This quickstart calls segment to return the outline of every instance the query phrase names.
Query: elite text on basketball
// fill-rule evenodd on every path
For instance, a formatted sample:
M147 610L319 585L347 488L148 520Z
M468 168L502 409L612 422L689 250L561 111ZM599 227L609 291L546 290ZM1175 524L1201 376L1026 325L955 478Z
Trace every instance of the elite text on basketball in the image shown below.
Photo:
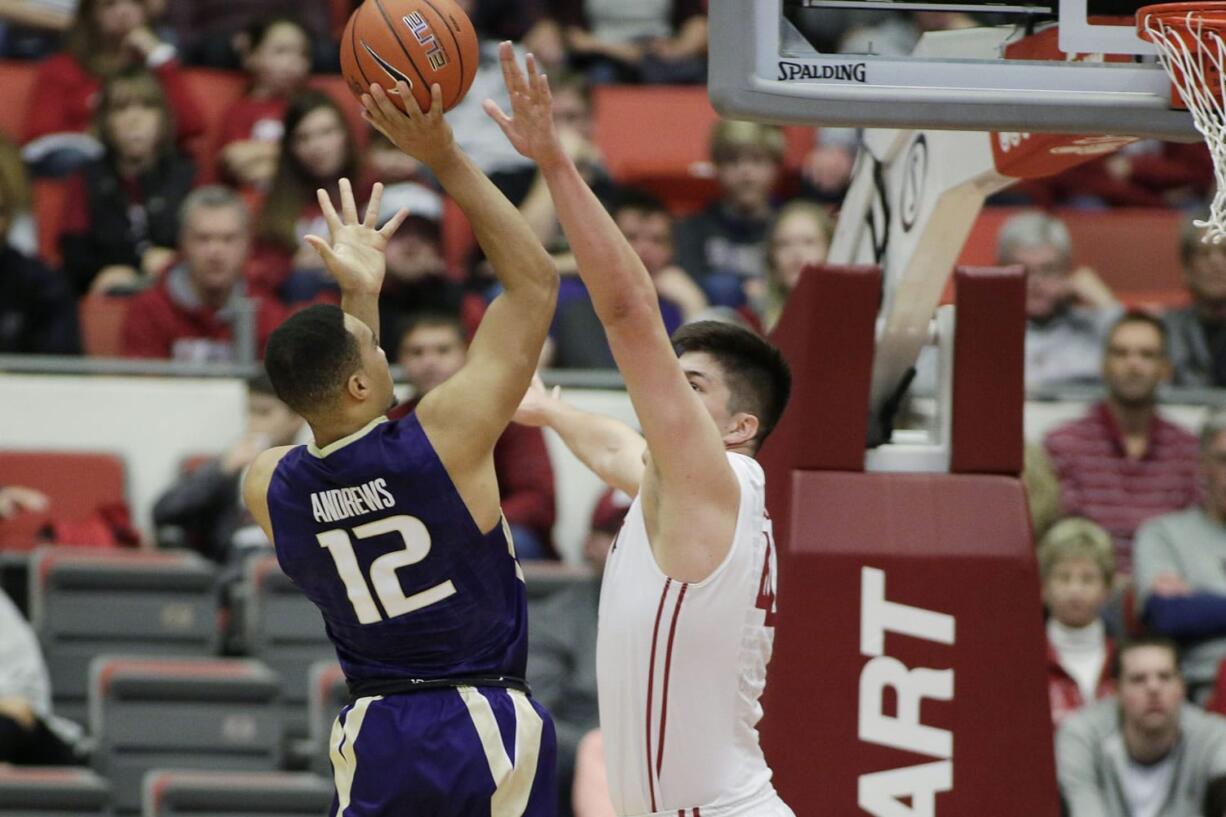
M403 22L409 27L417 41L425 50L426 57L431 67L435 70L440 70L449 63L448 55L439 43L433 31L422 15L416 11L402 18Z

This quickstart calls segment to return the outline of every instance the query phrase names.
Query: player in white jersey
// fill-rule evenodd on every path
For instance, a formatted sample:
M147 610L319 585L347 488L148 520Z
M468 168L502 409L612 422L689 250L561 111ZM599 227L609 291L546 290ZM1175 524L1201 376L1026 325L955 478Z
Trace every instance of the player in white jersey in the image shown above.
M617 814L704 817L789 817L792 813L774 791L756 730L773 638L775 563L761 467L752 458L784 409L791 383L782 355L755 334L728 324L707 322L685 326L670 340L664 328L655 288L644 266L562 149L553 126L549 88L530 57L526 78L506 45L501 53L514 119L487 101L486 108L520 152L538 163L643 429L642 435L615 420L580 412L537 386L527 395L516 420L552 427L578 456L608 483L636 497L606 565L600 603L597 657L599 704L610 795Z

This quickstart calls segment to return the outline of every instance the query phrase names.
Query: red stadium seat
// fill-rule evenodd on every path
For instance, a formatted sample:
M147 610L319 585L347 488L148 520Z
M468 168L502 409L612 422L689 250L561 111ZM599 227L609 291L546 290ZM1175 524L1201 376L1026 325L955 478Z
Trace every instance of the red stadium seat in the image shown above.
M122 344L122 328L130 303L130 298L104 295L88 295L79 302L78 310L83 348L86 355L93 357L115 357L120 356Z
M50 521L82 521L91 517L101 507L125 502L126 495L124 463L113 454L74 452L23 451L0 451L0 472L4 484L26 486L39 490L50 497L51 507L44 513L26 513L0 523L0 550L25 550L34 546L36 533Z
M233 72L202 69L194 69L187 72L187 78L192 92L203 112L207 127L205 135L196 141L194 152L201 181L216 181L216 159L220 144L220 135L226 110L243 95L246 85L243 75Z
M612 176L619 181L651 189L677 211L684 212L700 208L717 193L708 148L710 128L719 116L710 104L705 86L614 86L597 86L593 99L596 139ZM797 168L813 144L814 128L790 127L784 130L787 140L786 166Z

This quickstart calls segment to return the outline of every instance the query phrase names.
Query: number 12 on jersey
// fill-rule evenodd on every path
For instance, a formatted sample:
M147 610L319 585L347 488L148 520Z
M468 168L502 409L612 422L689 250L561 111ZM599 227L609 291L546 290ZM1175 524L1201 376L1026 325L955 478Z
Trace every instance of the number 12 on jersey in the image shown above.
M406 515L396 515L354 527L351 533L359 539L366 539L392 533L399 534L404 548L380 556L372 562L369 572L369 584L362 574L349 533L343 529L334 529L317 534L317 542L330 553L360 624L369 624L381 621L383 617L372 596L372 587L389 619L409 613L446 599L457 592L452 582L448 580L421 591L406 596L397 574L398 570L418 563L425 559L431 549L431 537L427 528L418 518Z

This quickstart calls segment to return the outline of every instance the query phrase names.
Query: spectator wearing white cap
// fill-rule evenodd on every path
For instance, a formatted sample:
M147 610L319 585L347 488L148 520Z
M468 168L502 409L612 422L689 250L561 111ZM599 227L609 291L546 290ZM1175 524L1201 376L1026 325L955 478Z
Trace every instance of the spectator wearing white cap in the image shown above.
M439 313L460 317L465 315L465 292L458 276L448 269L442 253L441 228L443 201L438 193L416 182L402 182L385 188L379 215L381 225L403 208L411 213L389 242L386 251L386 276L379 304L381 332L380 342L384 349L394 352L407 319L414 314L424 312Z

